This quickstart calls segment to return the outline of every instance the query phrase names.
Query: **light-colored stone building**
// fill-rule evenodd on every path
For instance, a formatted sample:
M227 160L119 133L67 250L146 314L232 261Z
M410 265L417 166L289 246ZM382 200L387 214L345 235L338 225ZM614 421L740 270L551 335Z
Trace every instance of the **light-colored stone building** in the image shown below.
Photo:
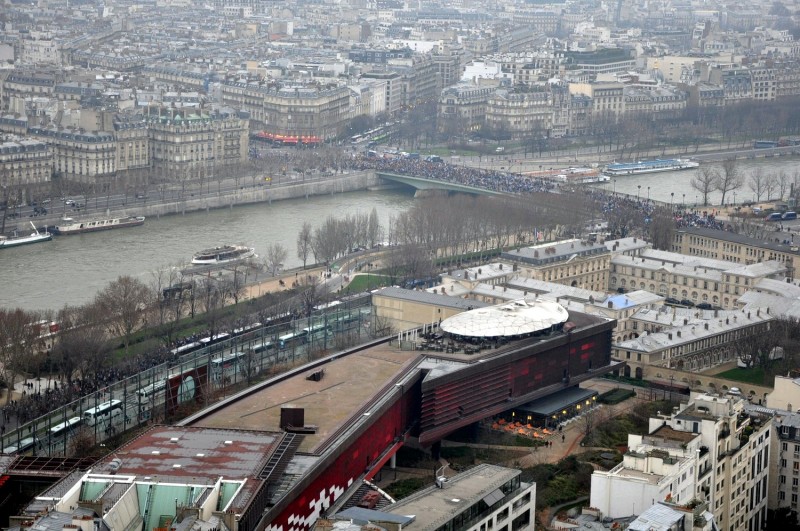
M611 260L608 290L612 291L640 289L649 291L693 305L704 303L725 309L735 308L739 296L756 286L761 279L782 279L786 272L785 266L780 262L774 260L745 265L707 258L702 258L650 249L637 256L615 255Z
M339 134L349 116L351 92L347 86L333 86L321 87L304 85L279 87L258 84L240 83L222 83L220 89L223 103L248 114L250 120L272 134L293 137L301 140L308 137L327 139Z
M769 332L775 317L768 309L758 309L746 311L694 311L682 310L679 314L674 308L665 307L640 309L630 317L632 331L630 339L615 343L612 348L612 357L627 363L624 375L640 379L651 379L657 376L655 368L660 367L691 371L701 371L728 362L735 361L742 354L741 343L748 338Z
M28 131L31 137L49 144L53 152L54 170L67 179L89 184L93 184L102 181L115 174L116 170L116 140L113 133L104 131L88 131L80 129L32 128Z
M784 243L785 238L776 241L768 234L766 238L758 238L732 232L698 227L676 229L674 234L671 250L681 254L728 261L746 265L769 260L777 261L786 264L786 274L787 278L794 278L796 272L800 266L800 239L796 244L792 242Z
M501 254L501 260L508 262L524 277L554 282L596 291L605 291L608 287L608 274L611 261L611 254L605 245L578 239L571 239L562 241L506 251Z
M36 140L21 140L0 143L0 185L2 189L1 201L5 201L12 197L16 198L16 202L22 202L36 194L35 189L50 182L53 170L53 154L47 143Z
M249 143L247 119L234 112L226 111L205 112L201 110L173 108L150 107L144 117L149 133L150 153L152 169L156 174L163 175L170 179L179 180L202 178L212 178L216 172L229 165L241 164L247 161Z

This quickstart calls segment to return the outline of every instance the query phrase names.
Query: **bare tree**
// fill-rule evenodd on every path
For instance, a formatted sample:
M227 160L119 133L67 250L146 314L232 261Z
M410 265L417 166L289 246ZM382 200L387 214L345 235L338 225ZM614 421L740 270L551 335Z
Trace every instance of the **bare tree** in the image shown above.
M672 243L675 230L675 220L669 211L664 208L659 208L654 211L648 226L650 239L654 248L662 250L670 250Z
M714 169L706 165L703 165L698 168L695 175L690 182L691 187L699 193L703 198L703 205L708 206L708 197L716 188L716 183L718 179L718 172Z
M366 232L366 244L371 248L378 244L381 237L381 227L378 219L377 210L373 208L369 216Z
M767 177L760 168L751 173L747 183L749 188L753 193L757 202L760 202L766 190L767 182Z
M150 297L150 291L144 283L130 276L120 276L117 280L113 281L102 290L96 297L95 302L104 317L104 321L109 332L123 338L126 352L130 344L132 334L145 318L145 313Z
M783 200L787 195L790 189L791 185L790 180L788 174L784 171L780 171L775 178L776 188L779 195L778 199Z
M84 306L76 307L66 307L59 312L58 318L61 328L59 339L53 350L53 360L59 368L59 373L66 379L70 379L76 371L82 379L94 379L98 372L108 366L110 345L100 317L101 311L96 305L91 303Z
M733 158L722 161L721 170L718 174L715 187L721 194L721 204L725 205L726 194L737 190L742 187L744 178L740 170L738 161Z
M265 254L265 264L271 276L276 276L284 264L288 255L287 249L281 243L272 243L267 248Z
M775 192L780 186L779 180L779 176L774 174L770 174L766 177L764 186L765 196L766 200L768 201L773 198ZM783 197L782 193L779 199Z
M8 387L8 399L10 399L16 378L25 371L29 363L40 350L42 343L42 333L40 329L39 314L19 309L8 311L0 310L0 374Z
M297 257L303 261L303 269L305 269L312 247L312 225L308 222L304 222L297 238Z

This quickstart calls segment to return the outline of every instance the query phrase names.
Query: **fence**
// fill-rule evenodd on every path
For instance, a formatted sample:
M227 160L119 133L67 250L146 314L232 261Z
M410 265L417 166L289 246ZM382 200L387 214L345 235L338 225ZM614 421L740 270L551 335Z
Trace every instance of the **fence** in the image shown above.
M0 437L0 453L16 453L68 457L75 452L76 441L83 440L90 446L99 444L120 433L150 422L162 421L199 407L204 407L235 389L253 383L268 371L309 359L312 354L342 347L348 343L363 341L369 330L371 307L368 299L350 307L336 306L321 314L283 324L258 328L183 355L175 362L158 365L62 406Z

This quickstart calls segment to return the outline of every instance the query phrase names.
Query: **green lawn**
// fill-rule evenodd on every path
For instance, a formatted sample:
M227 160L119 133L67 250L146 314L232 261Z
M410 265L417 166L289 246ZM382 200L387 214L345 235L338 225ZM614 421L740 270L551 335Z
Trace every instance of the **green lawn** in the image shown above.
M366 291L370 291L378 288L392 285L391 280L389 277L372 274L361 274L355 276L343 291L350 293L358 293Z
M765 371L761 368L754 368L748 369L740 368L736 368L716 374L715 376L745 383L748 383L756 385L764 385Z

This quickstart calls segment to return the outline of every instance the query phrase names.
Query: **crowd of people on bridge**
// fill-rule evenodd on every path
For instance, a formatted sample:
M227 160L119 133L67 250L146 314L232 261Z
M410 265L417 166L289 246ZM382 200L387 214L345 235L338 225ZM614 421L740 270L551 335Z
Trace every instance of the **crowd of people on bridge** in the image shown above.
M551 192L557 190L557 185L554 181L532 177L517 173L455 165L400 156L394 157L380 157L358 156L353 159L353 169L364 170L368 169L452 183L498 192L517 194L521 194L541 192Z

